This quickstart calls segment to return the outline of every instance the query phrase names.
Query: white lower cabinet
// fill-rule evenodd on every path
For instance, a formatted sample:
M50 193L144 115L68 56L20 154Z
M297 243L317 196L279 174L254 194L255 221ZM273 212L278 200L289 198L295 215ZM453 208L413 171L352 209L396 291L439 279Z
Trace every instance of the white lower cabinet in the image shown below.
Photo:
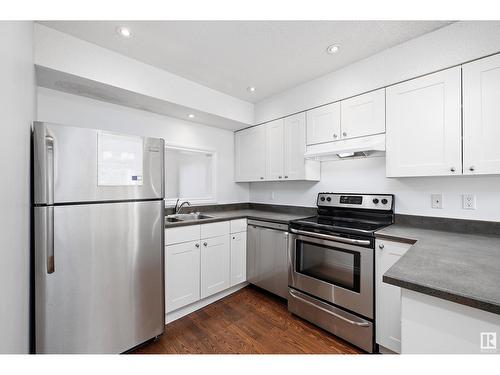
M382 279L384 274L401 258L412 245L411 244L377 239L376 242L376 343L396 353L401 353L401 288L388 284L384 283Z
M169 228L165 229L165 294L166 312L169 313L191 304L240 284L246 281L246 219L236 219L236 220L189 226Z
M201 255L201 298L205 298L230 287L230 247L229 234L202 240Z
M166 264L165 269L166 313L199 300L200 298L200 241L192 241L166 246L165 257Z
M247 234L246 232L240 232L231 234L231 276L230 285L233 286L242 282L246 281L246 256Z

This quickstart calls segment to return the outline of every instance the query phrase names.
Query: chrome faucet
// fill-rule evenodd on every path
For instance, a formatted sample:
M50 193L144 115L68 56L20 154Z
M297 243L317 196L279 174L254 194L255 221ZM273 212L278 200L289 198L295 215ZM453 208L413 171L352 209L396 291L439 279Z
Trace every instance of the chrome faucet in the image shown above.
M185 201L178 205L179 201L179 199L178 199L174 207L174 210L175 214L179 214L180 211L184 205L186 205L191 206L191 205L189 201Z

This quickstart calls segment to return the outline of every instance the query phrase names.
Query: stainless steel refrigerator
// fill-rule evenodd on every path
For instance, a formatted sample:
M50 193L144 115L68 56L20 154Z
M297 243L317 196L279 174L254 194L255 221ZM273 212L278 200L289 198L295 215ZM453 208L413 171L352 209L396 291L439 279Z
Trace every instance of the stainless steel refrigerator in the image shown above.
M33 142L34 146L34 226L35 344L37 353L121 353L164 332L164 144L163 139L132 136L97 130L38 122L34 124Z

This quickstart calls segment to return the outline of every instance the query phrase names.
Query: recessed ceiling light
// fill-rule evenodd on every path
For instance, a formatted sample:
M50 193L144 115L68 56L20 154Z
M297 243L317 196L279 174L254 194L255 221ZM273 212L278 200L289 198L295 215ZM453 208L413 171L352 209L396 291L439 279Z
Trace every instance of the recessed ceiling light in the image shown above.
M192 118L190 119L195 118L195 115L193 114L188 114L188 118Z
M331 44L333 45L329 45L326 50L329 54L333 54L337 53L340 49L340 44Z
M129 29L125 27L118 27L116 30L119 35L123 37L127 38L131 37L131 33Z
M248 86L250 87L247 87L247 91L252 92L252 93L256 91L256 88L252 86Z

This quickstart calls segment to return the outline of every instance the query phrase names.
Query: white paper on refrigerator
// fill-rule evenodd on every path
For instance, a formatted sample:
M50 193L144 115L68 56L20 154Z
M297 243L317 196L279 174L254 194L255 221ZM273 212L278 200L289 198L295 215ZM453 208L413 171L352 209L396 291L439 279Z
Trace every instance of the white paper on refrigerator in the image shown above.
M98 186L135 186L143 184L143 138L136 136L119 135L105 132L98 132Z

